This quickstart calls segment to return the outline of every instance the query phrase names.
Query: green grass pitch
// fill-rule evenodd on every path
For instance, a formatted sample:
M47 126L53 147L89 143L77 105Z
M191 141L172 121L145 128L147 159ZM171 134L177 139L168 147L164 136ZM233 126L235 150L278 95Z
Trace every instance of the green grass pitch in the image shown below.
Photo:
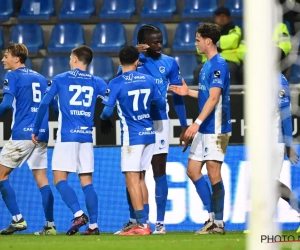
M16 249L21 250L116 250L129 250L138 249L145 250L149 249L158 250L223 250L242 250L246 249L246 235L241 232L227 232L226 235L195 235L191 232L186 232L182 233L169 233L165 235L135 236L115 236L111 234L101 234L98 236L79 236L81 235L68 236L61 234L54 236L37 236L26 234L19 234L7 236L0 236L0 250L12 250ZM295 243L281 243L278 249L285 250L289 250L300 249L300 242ZM287 233L292 234L298 237L294 232L289 232Z

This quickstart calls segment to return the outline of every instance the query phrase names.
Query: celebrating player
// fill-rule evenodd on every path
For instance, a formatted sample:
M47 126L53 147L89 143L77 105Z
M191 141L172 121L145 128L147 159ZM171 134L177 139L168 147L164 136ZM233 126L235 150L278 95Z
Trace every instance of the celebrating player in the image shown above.
M28 56L28 52L27 47L23 44L16 44L10 43L5 52L2 61L6 70L11 70L5 76L3 91L4 97L0 107L0 117L9 109L13 109L13 115L12 134L10 139L4 146L0 155L0 190L4 201L13 218L10 224L7 228L0 231L1 235L8 235L12 234L16 231L21 231L27 229L27 224L19 210L16 200L16 195L10 183L9 178L10 173L16 168L21 166L26 160L33 174L41 193L46 223L43 229L39 232L34 233L37 235L56 235L56 229L54 225L53 208L54 198L48 181L46 172L47 166L47 144L49 135L48 122L48 110L42 115L39 137L39 143L35 146L31 140L31 135L36 114L43 95L47 87L47 81L42 75L30 69L26 68L25 63ZM57 112L57 103L53 98L49 101L51 105Z
M142 26L137 33L138 48L144 51L139 54L139 63L137 69L138 72L149 75L153 77L163 97L167 99L167 93L169 84L176 85L181 85L181 78L178 65L174 58L173 58L161 53L163 40L162 32L159 28L150 24ZM157 208L157 219L154 234L165 234L166 230L164 224L165 215L168 192L168 186L166 174L166 168L167 156L169 149L170 121L168 115L169 107L167 103L167 110L159 110L156 105L151 105L151 110L150 115L154 123L155 135L156 139L154 153L151 161L155 183L155 197ZM173 94L173 99L175 110L179 118L182 129L182 132L180 136L180 146L184 140L184 133L187 129L186 112L183 98L177 94ZM128 196L130 216L130 221L124 225L123 229L114 234L117 234L124 230L133 223L137 223L134 217L133 207ZM183 151L187 150L188 140L185 140L185 145ZM145 204L146 213L149 213L149 205ZM119 74L121 71L119 67Z
M121 156L121 168L126 177L126 185L131 198L131 202L134 209L134 214L138 224L133 224L125 230L119 233L119 235L147 235L151 233L150 229L147 225L147 216L144 210L144 204L148 204L148 192L144 181L145 171L149 168L154 149L155 137L153 122L150 116L150 109L151 103L153 100L158 110L162 110L166 108L166 102L161 95L154 80L151 76L135 72L138 64L139 52L134 46L126 46L119 52L119 57L123 74L110 81L108 89L108 99L102 102L106 105L100 118L105 120L112 115L115 104L117 104L119 116L121 120L122 141Z
M93 121L97 96L104 97L107 87L106 83L101 78L93 76L85 70L92 60L93 56L92 50L86 46L79 46L72 50L70 57L70 63L71 71L60 74L54 77L50 88L46 93L40 105L37 116L32 136L32 140L36 145L38 142L38 136L42 118L48 107L49 102L54 96L58 95L59 113L57 137L52 158L52 168L54 176L54 183L63 200L74 214L74 222L71 227L67 232L67 235L72 235L76 233L81 226L85 225L88 221L88 217L81 209L76 195L73 189L68 185L67 178L69 173L77 172L79 176L84 194L87 208L90 219L90 223L83 235L98 235L99 233L97 222L98 216L98 198L92 183L92 173L94 170L94 159L92 131L94 122Z
M230 80L229 71L225 60L218 54L216 44L219 40L221 34L219 25L207 23L203 23L198 26L196 33L196 45L201 53L205 54L208 60L203 66L199 78L199 90L190 90L183 80L183 86L170 86L171 90L180 95L188 95L198 99L200 113L196 120L187 130L185 134L186 138L193 139L190 151L188 165L187 174L194 184L198 194L209 213L209 220L205 222L204 227L196 232L196 234L225 234L223 218L225 192L221 174L221 167L226 151L231 131L230 106ZM206 164L209 179L212 185L212 196L209 187L201 171L204 164Z

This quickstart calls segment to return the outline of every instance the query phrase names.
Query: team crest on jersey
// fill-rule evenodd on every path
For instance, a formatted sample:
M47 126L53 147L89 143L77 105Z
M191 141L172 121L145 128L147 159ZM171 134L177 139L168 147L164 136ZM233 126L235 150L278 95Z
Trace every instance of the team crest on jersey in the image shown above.
M280 89L279 96L280 97L284 97L285 96L285 92L283 88L281 91Z
M110 92L110 89L107 89L105 95L106 96L108 96Z
M205 75L206 77L205 73L203 73L202 78L202 80L205 80Z
M164 73L165 71L165 67L164 66L160 66L159 69L160 73Z
M215 70L214 73L214 77L216 78L220 78L220 76L221 72L219 70Z

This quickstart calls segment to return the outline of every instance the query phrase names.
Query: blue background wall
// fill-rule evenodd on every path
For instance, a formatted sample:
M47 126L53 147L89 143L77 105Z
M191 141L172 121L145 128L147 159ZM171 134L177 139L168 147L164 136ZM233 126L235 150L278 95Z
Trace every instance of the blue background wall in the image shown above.
M129 216L125 193L124 177L120 171L120 147L102 147L94 149L95 157L95 171L93 176L95 189L99 197L99 218L98 222L101 231L106 232L113 232L117 230L127 221ZM194 188L188 180L185 174L185 167L187 163L188 152L182 153L178 146L171 146L168 161L169 200L167 206L168 211L166 216L167 230L190 231L197 230L207 218L207 214L196 195ZM244 178L249 175L244 171L245 167L244 146L229 146L225 161L224 169L226 177L226 181L225 186L227 198L225 207L225 220L227 230L243 230L245 226L247 202L247 183ZM16 192L20 209L28 224L28 228L25 232L29 233L40 230L44 223L44 219L40 193L36 185L30 170L25 164L22 168L13 171L10 180ZM55 198L55 205L54 209L55 219L55 223L59 232L63 232L67 230L71 224L71 220L73 216L71 212L62 201L60 196L52 184L53 180L51 171L51 167L48 167L48 175ZM283 228L287 230L294 230L298 225L296 215L298 215L285 204L281 204L284 209L279 210L279 215ZM283 178L291 185L293 190L297 192L300 181L300 168L296 166L290 167L287 161L285 164L285 174ZM69 182L76 191L83 210L86 211L83 193L76 174L70 174L69 178ZM147 177L149 183L150 201L150 219L153 224L155 221L155 204L153 195L154 189L154 184L150 171ZM11 216L5 206L2 199L0 199L0 228L6 227L11 220ZM48 162L50 166L53 149L49 147L48 152Z

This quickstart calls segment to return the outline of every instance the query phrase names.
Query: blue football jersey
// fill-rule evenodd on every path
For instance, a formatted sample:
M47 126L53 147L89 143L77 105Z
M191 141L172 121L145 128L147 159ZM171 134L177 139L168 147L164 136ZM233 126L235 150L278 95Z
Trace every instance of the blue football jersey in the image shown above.
M199 77L199 85L198 98L199 112L201 112L203 108L206 101L208 100L210 88L217 87L222 89L221 95L219 101L213 110L208 117L204 120L199 129L199 132L205 134L222 134L226 133L231 132L232 128L231 128L230 105L230 75L228 67L226 61L218 54L217 54L206 62L204 64Z
M284 143L283 131L283 127L281 114L281 110L285 108L289 108L290 110L291 103L290 90L288 81L282 73L280 73L279 76L279 85L278 87L279 93L277 97L278 104L278 108L276 114L276 121L277 125L276 128L277 128L276 132L278 135L279 141L280 143Z
M152 76L154 79L162 96L167 99L167 92L170 84L175 85L181 85L181 77L179 67L175 59L164 54L162 54L158 59L154 59L150 57L146 57L142 52L139 56L139 61L137 71L144 74ZM151 118L154 120L164 120L168 119L168 112L169 110L168 105L166 110L159 110L155 105L151 105ZM118 74L121 74L121 67L119 67Z
M7 72L4 78L3 94L11 94L14 98L12 106L12 140L31 140L31 135L33 130L35 118L38 110L39 105L46 90L47 86L47 81L43 76L36 72L32 70L25 67L20 68ZM48 142L49 135L48 122L48 109L43 121L39 132L38 141Z
M53 78L48 93L54 96L58 94L59 117L58 120L57 142L93 142L92 133L94 122L94 113L97 97L104 97L107 89L107 84L100 78L92 75L85 71L79 69L75 69L58 75Z
M121 138L122 146L145 144L150 144L155 142L155 133L152 120L150 116L150 110L151 102L156 100L163 99L154 80L151 76L139 73L135 71L129 71L111 80L108 87L108 94L107 98L103 100L103 104L112 107L117 106L118 114L120 118L121 132Z

